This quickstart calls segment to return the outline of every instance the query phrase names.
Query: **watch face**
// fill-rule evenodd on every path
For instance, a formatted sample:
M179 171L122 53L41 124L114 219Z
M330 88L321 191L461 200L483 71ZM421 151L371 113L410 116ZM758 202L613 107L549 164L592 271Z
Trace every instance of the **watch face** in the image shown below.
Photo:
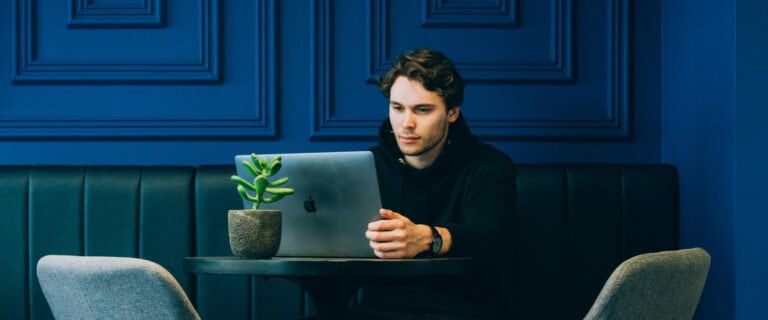
M432 253L436 255L439 254L440 251L442 246L442 240L440 237L436 237L433 242L432 245Z

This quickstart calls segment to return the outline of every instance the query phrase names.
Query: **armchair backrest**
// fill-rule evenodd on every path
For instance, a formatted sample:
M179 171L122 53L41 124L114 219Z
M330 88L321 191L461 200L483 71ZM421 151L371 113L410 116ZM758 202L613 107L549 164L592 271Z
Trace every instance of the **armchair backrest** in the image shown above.
M200 318L181 287L172 275L163 267L153 262L142 259L119 257L93 257L58 255L47 255L40 259L37 265L37 273L40 285L55 319L138 319L199 320Z
M631 258L622 263L610 276L589 312L584 320L632 319L692 319L699 301L707 276L711 259L708 253L700 248L658 252L639 255Z

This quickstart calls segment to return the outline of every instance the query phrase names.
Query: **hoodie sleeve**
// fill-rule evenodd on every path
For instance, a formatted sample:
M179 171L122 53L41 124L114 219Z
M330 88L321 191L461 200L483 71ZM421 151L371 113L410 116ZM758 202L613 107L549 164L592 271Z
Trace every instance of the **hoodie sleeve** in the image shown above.
M490 158L475 165L468 179L459 215L463 218L463 223L450 223L445 226L451 234L452 244L448 256L491 257L510 252L513 238L513 220L516 213L516 169L514 163L504 154L496 154Z

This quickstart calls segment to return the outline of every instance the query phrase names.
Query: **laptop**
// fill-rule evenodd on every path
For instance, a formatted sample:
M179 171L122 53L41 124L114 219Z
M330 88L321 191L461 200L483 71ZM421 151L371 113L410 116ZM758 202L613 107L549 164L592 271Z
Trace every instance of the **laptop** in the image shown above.
M282 209L282 237L277 256L288 257L375 257L365 234L369 222L379 218L381 203L373 153L366 151L346 152L269 154L257 155L260 159L265 156L268 161L279 154L282 158L282 167L278 173L269 178L270 182L288 176L289 181L279 187L291 187L296 192L272 204L262 203L260 209ZM254 178L242 166L243 161L251 161L250 155L237 155L235 159L238 175L250 181ZM246 209L252 208L252 202L243 200Z

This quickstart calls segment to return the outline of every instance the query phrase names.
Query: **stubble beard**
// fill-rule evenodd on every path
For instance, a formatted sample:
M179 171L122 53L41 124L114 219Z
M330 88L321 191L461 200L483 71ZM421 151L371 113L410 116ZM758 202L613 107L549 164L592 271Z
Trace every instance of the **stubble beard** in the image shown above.
M436 148L442 142L447 139L447 125L442 126L442 134L438 138L431 141L427 141L428 144L417 150L409 153L406 153L402 146L399 146L400 142L396 134L395 138L398 143L399 148L401 152L402 152L404 156L415 157L421 156L426 154Z

